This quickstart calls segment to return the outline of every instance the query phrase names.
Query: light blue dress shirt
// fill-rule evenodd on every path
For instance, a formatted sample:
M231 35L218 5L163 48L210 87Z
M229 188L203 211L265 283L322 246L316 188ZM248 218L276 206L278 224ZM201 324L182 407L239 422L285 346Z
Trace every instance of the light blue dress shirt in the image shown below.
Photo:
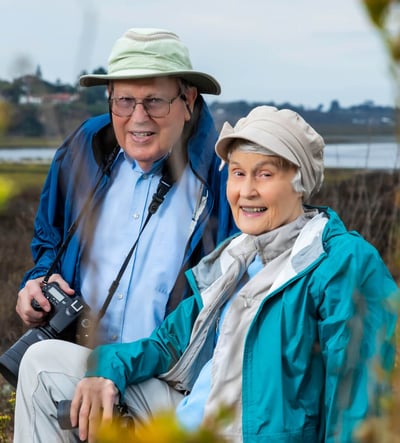
M185 248L191 233L192 222L201 190L201 184L187 165L180 179L171 189L156 213L152 217L142 233L133 255L100 325L99 340L104 343L117 342L128 342L148 336L164 317L166 304L183 261ZM81 267L82 287L82 295L93 311L98 312L107 296L110 286L115 279L127 254L138 237L139 232L148 214L148 207L157 188L161 175L162 161L157 162L149 172L143 172L140 167L121 152L116 161L110 178L111 183L100 210L90 251L86 251Z

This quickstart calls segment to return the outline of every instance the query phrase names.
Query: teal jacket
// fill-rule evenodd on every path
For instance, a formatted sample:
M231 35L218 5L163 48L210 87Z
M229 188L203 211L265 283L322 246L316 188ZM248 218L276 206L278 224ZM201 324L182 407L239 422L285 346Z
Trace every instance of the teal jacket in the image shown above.
M295 269L281 271L285 278L267 294L251 324L247 334L242 365L242 425L244 442L294 443L335 442L353 442L352 432L360 421L377 411L378 397L388 386L375 372L377 363L387 371L393 367L395 350L393 342L396 320L395 305L398 289L376 249L355 232L348 232L335 212L322 206L319 210L329 219L320 226L320 232L310 232L311 221L306 225L299 237L303 243L292 248L298 252L290 259ZM90 355L87 376L101 376L112 380L123 395L127 385L138 383L152 377L161 377L179 390L189 390L210 350L205 346L187 358L193 325L199 313L204 307L200 289L204 282L200 281L197 269L206 263L210 268L205 278L218 278L218 257L231 240L227 240L197 266L186 273L195 294L181 303L178 307L149 338L132 343L100 346Z

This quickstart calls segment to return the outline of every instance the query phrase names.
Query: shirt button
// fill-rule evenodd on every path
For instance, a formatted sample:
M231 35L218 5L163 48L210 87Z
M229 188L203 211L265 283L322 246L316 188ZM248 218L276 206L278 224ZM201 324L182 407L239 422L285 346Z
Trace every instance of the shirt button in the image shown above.
M148 174L144 173L142 175L142 179L146 180L147 178L148 180Z
M134 212L133 217L135 220L139 219L140 215L139 213L135 213Z
M114 335L111 336L111 339L114 341L116 341L118 337L118 336L114 334Z
M123 294L119 293L121 294L118 294L118 298L119 300L123 299L124 295L123 297Z

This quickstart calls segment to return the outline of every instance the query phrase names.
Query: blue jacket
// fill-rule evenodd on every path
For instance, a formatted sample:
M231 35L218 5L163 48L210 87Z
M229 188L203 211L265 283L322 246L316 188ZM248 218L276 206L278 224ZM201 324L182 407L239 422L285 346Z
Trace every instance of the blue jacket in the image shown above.
M72 224L77 218L80 211L98 179L100 184L90 204L88 213L82 219L76 232L73 236L54 271L59 273L79 294L80 290L80 260L84 244L79 235L86 225L90 233L91 216L107 190L109 180L107 174L103 174L103 170L115 146L116 142L108 114L88 119L72 134L64 142L56 152L41 194L40 202L35 221L33 240L31 246L35 266L25 274L21 286L29 279L45 275L52 263ZM190 136L187 148L188 161L193 171L204 185L203 194L206 198L206 204L188 244L182 269L168 303L167 312L173 309L182 298L189 294L184 275L185 271L196 264L203 256L213 250L216 244L237 230L233 221L225 195L226 181L226 167L221 173L218 169L220 162L214 151L217 134L212 117L204 100L200 96L200 116L196 127ZM167 250L159 252L167 255Z
M378 365L386 371L393 367L395 350L393 343L396 319L393 301L399 290L375 248L354 232L348 232L337 215L327 207L318 209L329 218L322 223L320 218L305 225L293 248L291 258L267 293L252 321L246 336L242 366L242 427L243 441L247 443L321 443L352 442L352 432L361 420L376 412L379 396L387 386L383 377L378 377ZM217 281L221 274L219 260L224 250L230 246L228 240L187 274L195 294L181 303L149 338L132 343L101 346L94 350L89 361L88 376L101 376L112 380L123 394L127 386L155 376L160 377L179 390L190 390L202 366L201 361L207 361L212 353L206 346L193 346L193 327L201 310L206 309L211 312L210 303L203 299L200 288L205 287L204 281ZM208 336L203 322L200 330L202 336Z

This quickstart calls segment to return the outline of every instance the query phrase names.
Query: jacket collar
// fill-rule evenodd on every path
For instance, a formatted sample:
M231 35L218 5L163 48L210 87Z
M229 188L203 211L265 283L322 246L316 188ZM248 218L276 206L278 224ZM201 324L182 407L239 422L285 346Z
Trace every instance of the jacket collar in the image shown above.
M214 149L217 138L217 133L212 116L208 107L201 95L197 100L199 101L199 116L197 125L194 129L193 133L190 137L188 143L188 149L190 166L199 178L205 183L207 183L207 176L214 159L215 151Z
M279 274L275 280L269 291L269 294L296 276L303 272L319 259L325 253L323 243L323 236L326 225L328 221L328 217L324 212L320 212L307 223L300 233L294 244L288 261L286 265Z

